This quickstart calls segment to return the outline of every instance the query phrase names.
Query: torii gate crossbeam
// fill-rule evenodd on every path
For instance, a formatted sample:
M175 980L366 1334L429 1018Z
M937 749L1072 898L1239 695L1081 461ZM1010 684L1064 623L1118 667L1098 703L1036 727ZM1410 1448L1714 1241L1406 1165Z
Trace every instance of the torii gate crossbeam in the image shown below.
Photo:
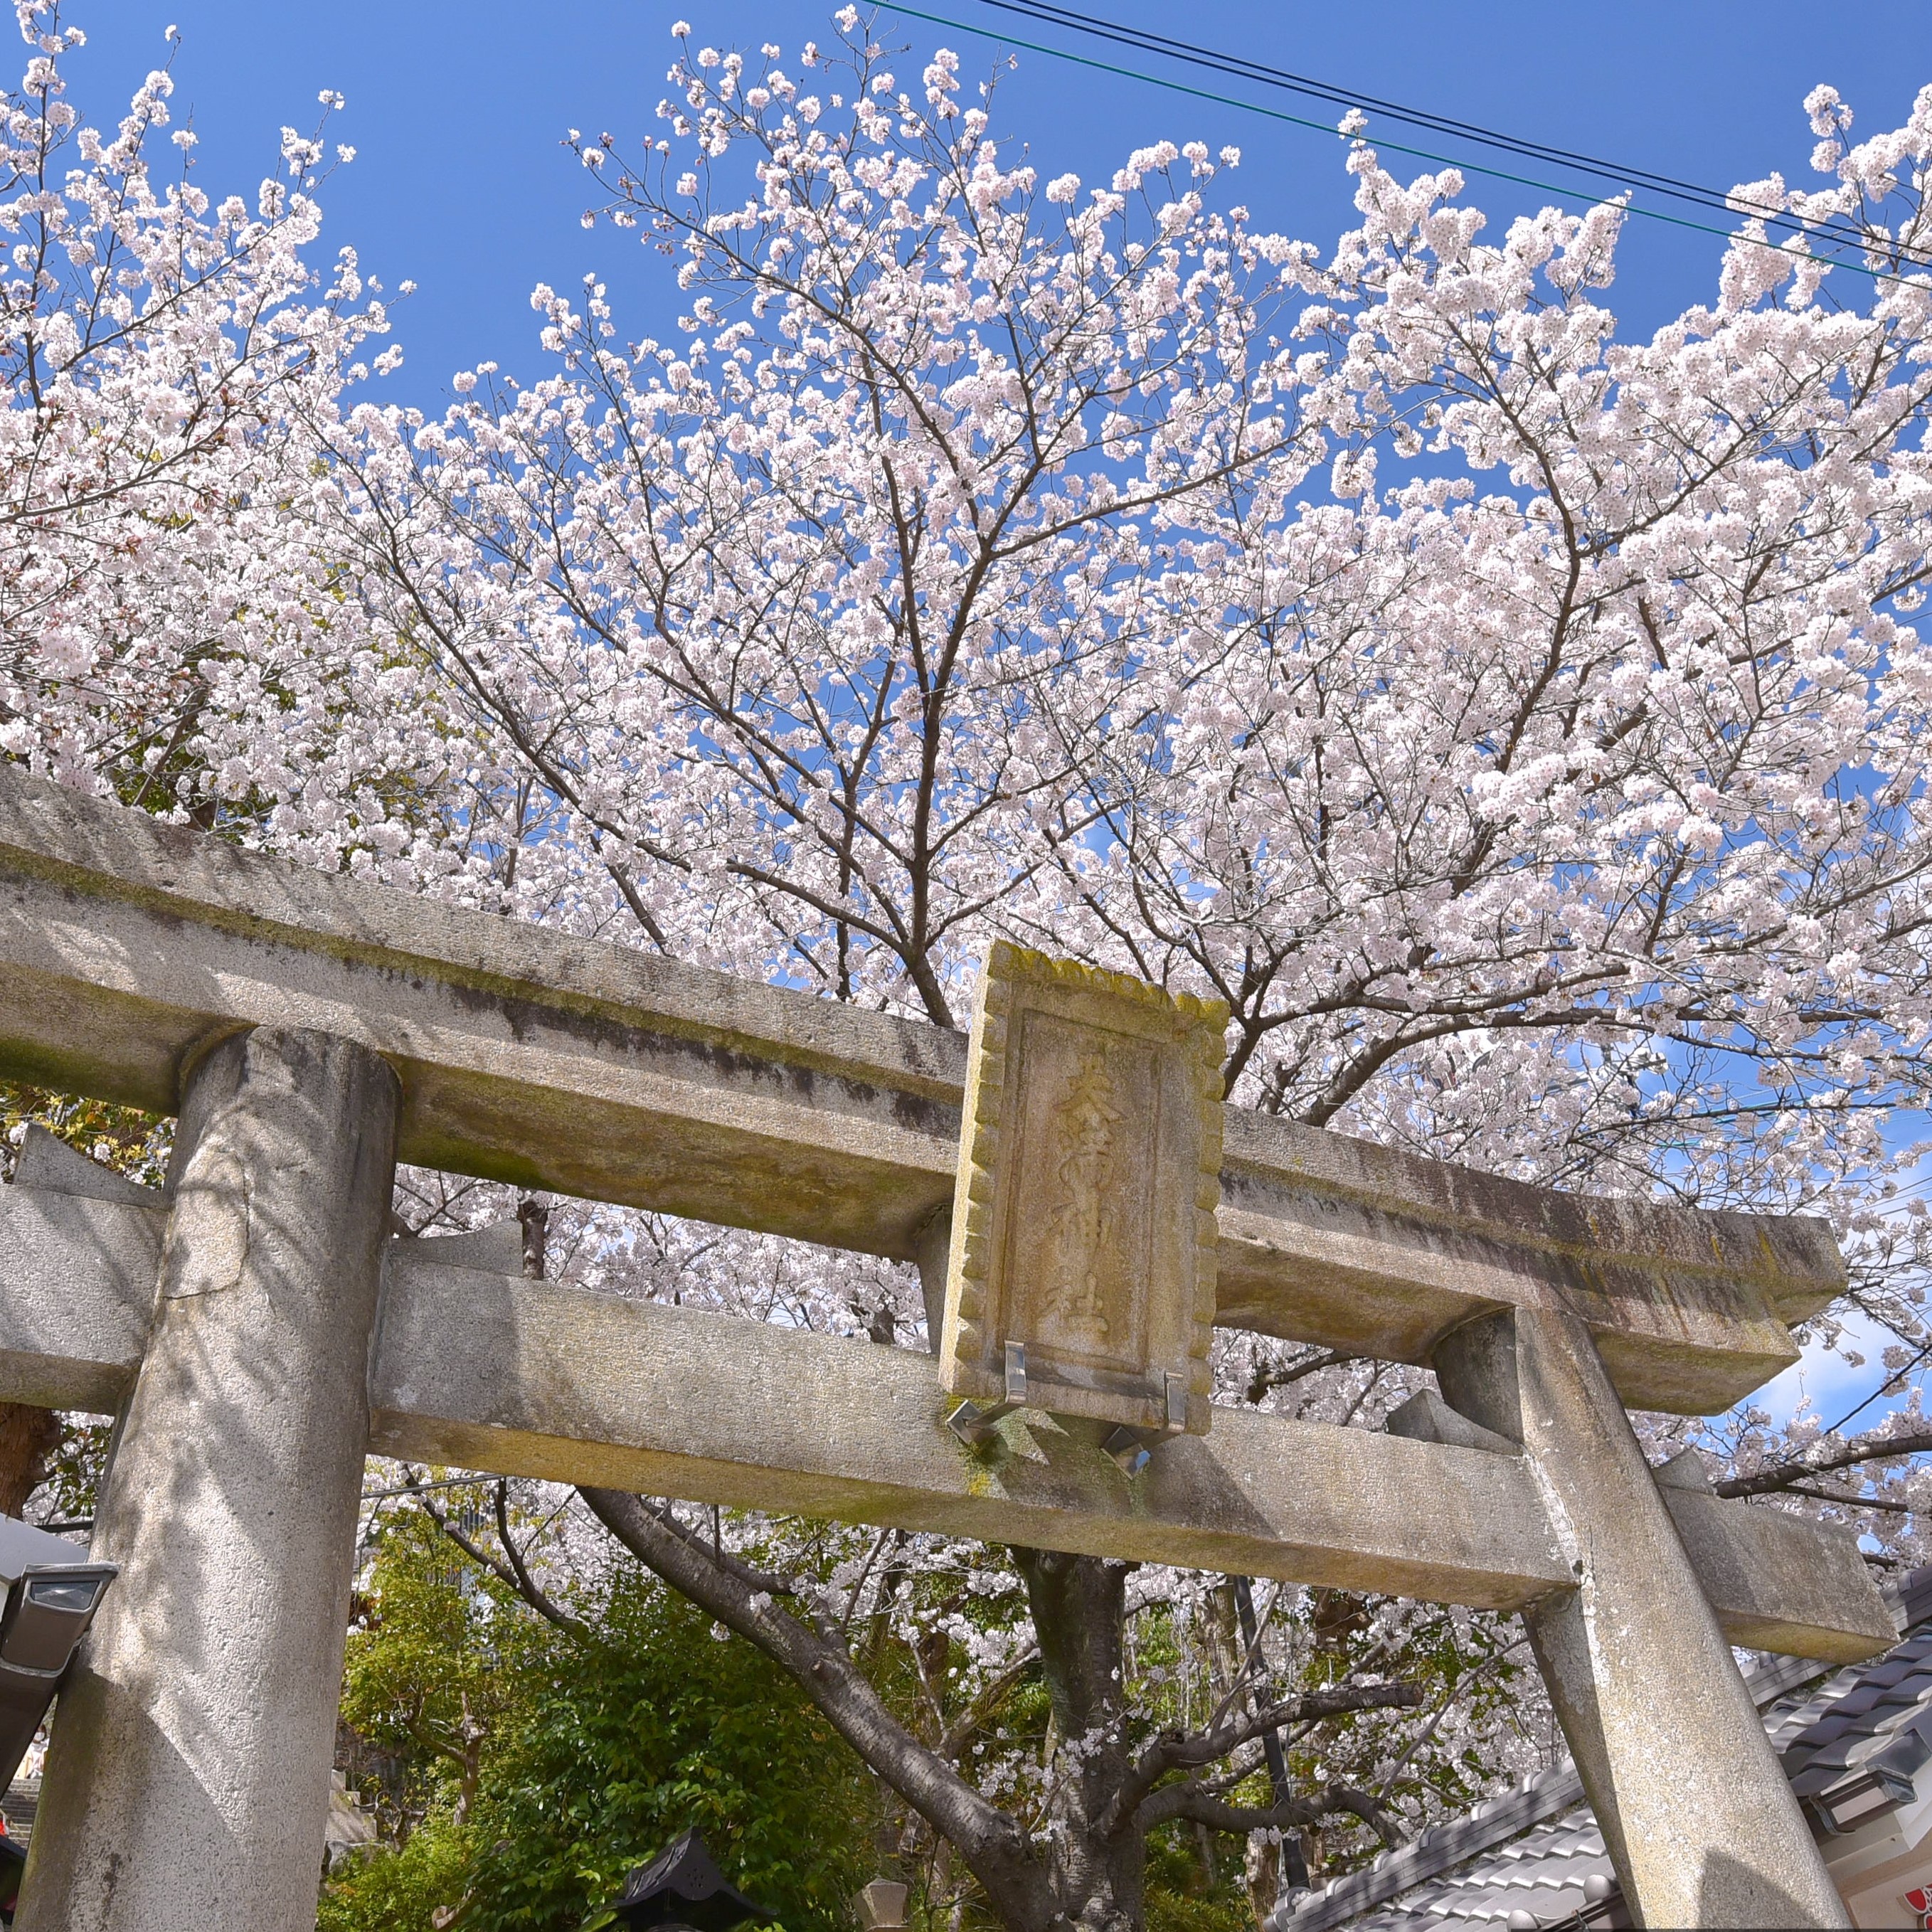
M1083 991L1077 969L1043 965L1034 1047L1004 1018L976 1018L1012 1064L962 1137L969 1049L959 1036L308 872L0 770L0 1075L182 1114L169 1194L155 1200L41 1143L0 1208L17 1265L0 1289L0 1397L112 1411L122 1418L96 1542L124 1570L58 1728L23 1926L294 1925L313 1905L360 1458L366 1448L564 1479L1523 1610L1629 1894L1653 1923L1842 1922L1730 1658L1728 1640L1844 1660L1882 1648L1893 1632L1850 1537L1765 1508L1726 1503L1644 1466L1621 1404L1709 1412L1794 1359L1789 1329L1843 1282L1822 1224L1564 1197L1230 1110L1214 1121L1203 1287L1227 1324L1436 1366L1454 1409L1431 1396L1385 1436L1222 1409L1182 1412L1168 1372L1170 1437L1132 1478L1102 1448L1103 1426L1020 1408L964 1444L946 1427L953 1363L526 1282L484 1240L385 1244L376 1234L393 1157L920 1261L934 1329L959 1333L962 1264L986 1268L988 1124L1024 1094L1027 1055L1072 1053L1090 1178L1120 1166L1100 1140L1167 1050L1152 990ZM1069 1357L1061 1382L1099 1416L1129 1399ZM962 1250L944 1238L952 1199L983 1217ZM1025 1354L1008 1348L1007 1391L1026 1400ZM1121 1085L1092 1042L1120 1038Z

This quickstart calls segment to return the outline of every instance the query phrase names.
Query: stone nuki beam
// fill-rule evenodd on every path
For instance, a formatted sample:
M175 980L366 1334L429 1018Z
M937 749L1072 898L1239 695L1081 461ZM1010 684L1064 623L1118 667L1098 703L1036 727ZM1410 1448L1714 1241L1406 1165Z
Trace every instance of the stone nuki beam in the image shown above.
M949 1431L936 1363L915 1353L523 1280L487 1236L391 1243L371 1378L371 1450L490 1471L1163 1563L1512 1610L1572 1583L1528 1463L1514 1455L1220 1408L1208 1436L1173 1439L1131 1480L1082 1429L1030 1414L1008 1417L990 1451L970 1451ZM0 1399L113 1410L132 1386L148 1334L154 1290L139 1270L158 1239L159 1204L80 1196L89 1162L39 1137L22 1163L26 1180L0 1192L0 1250L22 1258L0 1298ZM1738 1642L1839 1661L1869 1656L1894 1640L1892 1624L1847 1532L1688 1490L1666 1498L1724 1630Z
M383 1053L401 1078L400 1159L457 1172L909 1259L953 1192L966 1059L964 1036L298 868L0 768L0 1077L172 1113L186 1062L215 1038L258 1024L332 1030ZM1786 1326L1824 1306L1843 1286L1842 1267L1825 1224L1565 1197L1232 1109L1227 1114L1219 1253L1220 1322L1384 1359L1425 1363L1436 1340L1478 1312L1560 1300L1585 1318L1624 1401L1699 1414L1725 1408L1796 1358Z

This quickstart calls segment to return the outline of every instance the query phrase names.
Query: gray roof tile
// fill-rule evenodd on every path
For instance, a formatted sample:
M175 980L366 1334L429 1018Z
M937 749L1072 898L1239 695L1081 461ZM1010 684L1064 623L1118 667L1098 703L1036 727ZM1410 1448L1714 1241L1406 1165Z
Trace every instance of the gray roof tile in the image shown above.
M1589 1878L1610 1874L1612 1868L1573 1769L1566 1765L1545 1772L1378 1857L1369 1866L1302 1895L1274 1918L1275 1932L1324 1932L1342 1926L1354 1932L1403 1932L1421 1926L1503 1926L1512 1911L1527 1910L1546 1924L1580 1911ZM1932 1702L1932 1565L1889 1591L1910 1635L1882 1658L1824 1675L1825 1666L1780 1658L1749 1676L1772 1740L1799 1796L1816 1796L1887 1746Z

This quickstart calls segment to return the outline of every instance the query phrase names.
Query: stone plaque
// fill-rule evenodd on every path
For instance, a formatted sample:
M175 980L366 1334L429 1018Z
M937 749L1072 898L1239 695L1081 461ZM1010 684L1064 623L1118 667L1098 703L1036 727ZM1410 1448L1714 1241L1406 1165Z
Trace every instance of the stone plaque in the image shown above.
M1222 1128L1222 1006L998 942L986 966L975 1006L940 1354L946 1389L974 1401L1009 1402L1154 1432L1208 1430Z

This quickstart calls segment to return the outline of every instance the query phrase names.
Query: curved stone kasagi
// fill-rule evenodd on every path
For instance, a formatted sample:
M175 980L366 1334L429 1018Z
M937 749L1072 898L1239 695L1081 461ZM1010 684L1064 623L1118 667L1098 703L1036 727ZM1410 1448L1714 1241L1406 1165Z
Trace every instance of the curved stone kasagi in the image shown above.
M168 1113L176 1110L182 1068L212 1040L254 1024L314 1028L382 1052L401 1078L400 1157L442 1169L900 1256L952 1192L965 1056L963 1035L288 864L0 766L0 957L9 995L0 1018L0 1076Z
M1220 1322L1380 1359L1426 1363L1440 1337L1479 1314L1507 1305L1564 1306L1585 1321L1621 1394L1631 1406L1690 1414L1713 1413L1741 1399L1798 1358L1788 1324L1816 1312L1844 1289L1844 1268L1828 1223L1817 1219L1690 1210L1638 1201L1564 1194L1240 1110L1230 1110L1222 1176L1218 1292Z

